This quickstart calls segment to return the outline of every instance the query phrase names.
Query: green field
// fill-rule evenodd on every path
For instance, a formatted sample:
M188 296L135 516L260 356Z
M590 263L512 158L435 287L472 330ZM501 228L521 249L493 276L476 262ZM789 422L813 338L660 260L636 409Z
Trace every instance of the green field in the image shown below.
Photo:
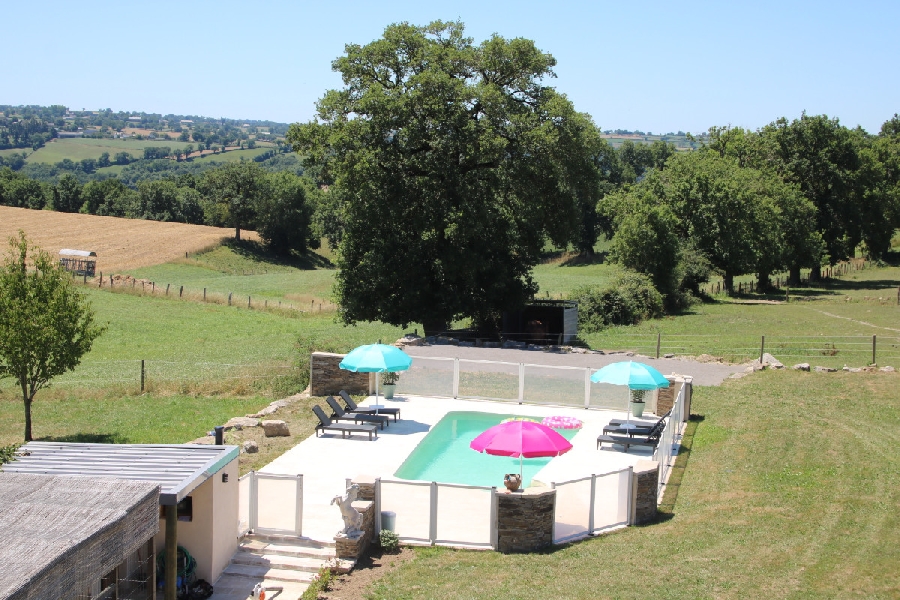
M84 159L97 159L105 152L109 153L111 160L117 152L125 151L138 158L143 157L143 148L167 146L173 148L183 148L187 143L171 140L166 141L123 139L66 138L56 140L35 151L28 157L27 162L32 163L38 163L55 164L67 158L77 162Z

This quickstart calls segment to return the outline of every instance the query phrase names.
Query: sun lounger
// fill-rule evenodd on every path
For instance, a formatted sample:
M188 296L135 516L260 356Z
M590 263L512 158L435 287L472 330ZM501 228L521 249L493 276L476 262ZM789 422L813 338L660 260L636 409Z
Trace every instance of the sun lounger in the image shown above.
M329 405L333 412L331 419L335 421L354 421L355 423L366 422L379 424L382 430L389 424L389 417L387 416L364 413L352 412L346 412L332 396L328 396L325 401Z
M373 425L354 424L346 423L333 423L320 406L315 405L311 408L320 422L315 428L317 438L320 431L340 431L343 438L355 432L368 433L370 441L374 435L377 439L377 426Z
M661 417L654 423L636 423L635 421L614 419L610 420L609 424L603 428L603 434L626 435L633 437L637 435L647 436L655 426L664 421L671 413L671 409ZM624 425L630 423L631 427L625 428Z
M348 411L356 413L369 414L380 414L393 415L396 422L399 418L400 408L382 408L377 410L372 408L359 407L345 390L341 390L339 394L345 402Z
M597 449L603 443L609 443L615 445L620 445L624 447L624 451L627 452L630 446L649 447L655 449L658 444L663 431L665 427L665 415L647 432L646 436L640 434L636 437L617 435L610 435L606 434L598 436L597 441Z

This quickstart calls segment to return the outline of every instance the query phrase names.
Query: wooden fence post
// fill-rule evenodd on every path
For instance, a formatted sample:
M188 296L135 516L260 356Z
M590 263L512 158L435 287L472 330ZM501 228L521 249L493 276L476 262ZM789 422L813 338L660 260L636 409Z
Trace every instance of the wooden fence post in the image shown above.
M251 296L248 296L248 309L252 308L251 307Z
M206 302L206 288L203 288L203 301Z
M232 293L230 292L228 296L228 306L231 306L232 300Z
M873 334L872 339L872 363L873 365L877 364L876 359L876 340L877 336Z
M763 359L765 344L765 337L764 334L761 338L760 360L760 365L764 364L763 363Z
M170 284L167 284L166 289L165 295L167 296L169 292Z
M145 387L145 362L142 358L141 362L140 383L141 394L142 393L144 393Z
M657 338L656 351L656 358L659 359L660 355L661 336L661 332L658 332Z
M179 297L182 297L183 293L183 287L185 286L180 286L179 295Z

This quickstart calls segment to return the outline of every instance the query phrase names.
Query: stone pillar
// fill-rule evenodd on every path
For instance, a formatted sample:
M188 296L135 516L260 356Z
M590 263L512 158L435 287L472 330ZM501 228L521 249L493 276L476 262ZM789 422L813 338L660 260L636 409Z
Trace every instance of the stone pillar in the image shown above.
M311 356L310 366L311 370L310 385L310 396L319 396L336 395L342 389L352 394L369 394L370 373L356 373L339 368L339 364L346 355L320 352L313 352Z
M374 509L374 502L365 500L356 500L350 505L362 514L362 523L359 535L351 537L341 533L334 537L337 558L341 559L357 561L364 553L373 540L375 526Z
M497 549L504 553L530 552L546 548L552 544L556 491L545 488L527 488L521 492L509 493L497 491L498 509L497 528L498 526Z
M658 471L659 465L658 461L639 460L633 470L633 507L632 524L637 525L650 522L656 519L658 503Z
M357 498L361 500L375 501L375 477L368 475L358 475L352 479L351 483L359 486Z

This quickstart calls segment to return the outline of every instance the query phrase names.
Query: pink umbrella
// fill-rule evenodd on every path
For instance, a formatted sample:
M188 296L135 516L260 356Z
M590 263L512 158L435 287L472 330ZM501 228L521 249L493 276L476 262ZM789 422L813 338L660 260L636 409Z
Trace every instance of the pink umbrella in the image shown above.
M520 457L520 478L522 474L522 459L527 458L559 456L572 449L572 444L564 437L549 427L533 421L507 421L491 427L479 435L470 443L470 447L476 451L499 456Z

